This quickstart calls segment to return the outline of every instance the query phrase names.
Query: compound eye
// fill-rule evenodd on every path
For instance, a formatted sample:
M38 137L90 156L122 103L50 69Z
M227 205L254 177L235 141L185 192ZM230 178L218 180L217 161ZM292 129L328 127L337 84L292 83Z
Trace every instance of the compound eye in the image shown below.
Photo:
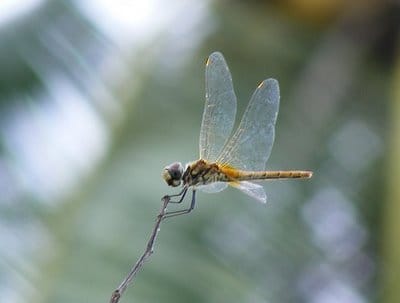
M182 176L182 172L178 169L170 169L169 172L170 174L172 179L176 180L180 180Z
M165 168L162 175L167 184L174 187L178 186L181 184L181 180L183 173L183 167L181 163L177 162L173 163Z

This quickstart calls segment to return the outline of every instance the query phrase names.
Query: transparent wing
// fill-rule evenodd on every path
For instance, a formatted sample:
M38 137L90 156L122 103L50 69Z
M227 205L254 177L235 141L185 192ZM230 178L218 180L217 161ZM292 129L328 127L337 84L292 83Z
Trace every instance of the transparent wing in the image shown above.
M262 203L266 203L267 199L267 197L264 189L261 185L246 181L242 181L240 182L234 182L228 183L232 186L240 190L251 197Z
M200 158L212 161L216 160L232 131L236 113L236 97L233 88L232 79L227 65L222 54L218 52L214 52L209 57L206 66L205 78L206 84L206 98L200 133L199 148L200 146Z
M216 193L221 191L227 188L228 184L225 182L216 182L206 185L197 186L197 189L207 193Z
M226 164L244 170L264 170L266 162L269 157L272 147L274 139L275 125L279 108L279 83L274 79L266 79L257 88L253 94L246 109L238 128L230 139L217 159L217 163Z

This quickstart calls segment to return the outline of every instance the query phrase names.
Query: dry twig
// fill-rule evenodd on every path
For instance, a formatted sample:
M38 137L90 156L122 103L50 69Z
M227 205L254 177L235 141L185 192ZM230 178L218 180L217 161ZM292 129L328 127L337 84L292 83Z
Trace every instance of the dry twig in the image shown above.
M137 273L141 268L145 262L152 254L154 250L154 244L157 236L160 229L160 225L166 214L166 210L167 206L170 201L170 196L164 196L162 199L162 207L158 216L157 217L156 222L151 235L144 252L142 255L131 269L129 273L118 287L118 288L114 290L110 299L109 303L117 303L123 294L126 289L130 284Z

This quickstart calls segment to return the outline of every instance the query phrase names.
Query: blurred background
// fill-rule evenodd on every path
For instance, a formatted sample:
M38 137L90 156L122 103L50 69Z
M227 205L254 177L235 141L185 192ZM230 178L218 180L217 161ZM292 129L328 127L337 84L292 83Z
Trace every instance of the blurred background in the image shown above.
M269 203L265 207L234 189L211 195L200 193L194 213L164 222L153 255L120 302L292 302L333 303L400 302L400 185L400 57L399 47L400 5L399 1L343 0L227 1L95 0L80 1L1 0L0 9L0 302L105 302L144 250L161 205L160 197L176 192L164 183L160 175L163 167L174 161L187 162L198 158L198 137L204 101L204 69L208 54L217 50L223 53L230 68L237 96L239 118L258 82L269 77L279 79L281 89L281 103L274 146L267 169L307 169L315 171L311 181L277 181L265 183Z

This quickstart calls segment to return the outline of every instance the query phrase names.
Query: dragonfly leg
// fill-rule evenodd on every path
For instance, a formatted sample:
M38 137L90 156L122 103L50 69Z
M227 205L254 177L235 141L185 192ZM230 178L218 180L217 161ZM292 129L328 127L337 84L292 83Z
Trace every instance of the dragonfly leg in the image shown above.
M189 213L194 209L195 205L195 195L196 191L194 189L192 192L192 197L190 207L186 209L175 211L168 212L164 214L164 219L172 217Z
M186 195L188 188L189 187L185 187L177 194L164 196L163 199L163 200L168 199L168 203L181 203L184 199ZM173 197L180 197L179 200L175 201L169 199Z

